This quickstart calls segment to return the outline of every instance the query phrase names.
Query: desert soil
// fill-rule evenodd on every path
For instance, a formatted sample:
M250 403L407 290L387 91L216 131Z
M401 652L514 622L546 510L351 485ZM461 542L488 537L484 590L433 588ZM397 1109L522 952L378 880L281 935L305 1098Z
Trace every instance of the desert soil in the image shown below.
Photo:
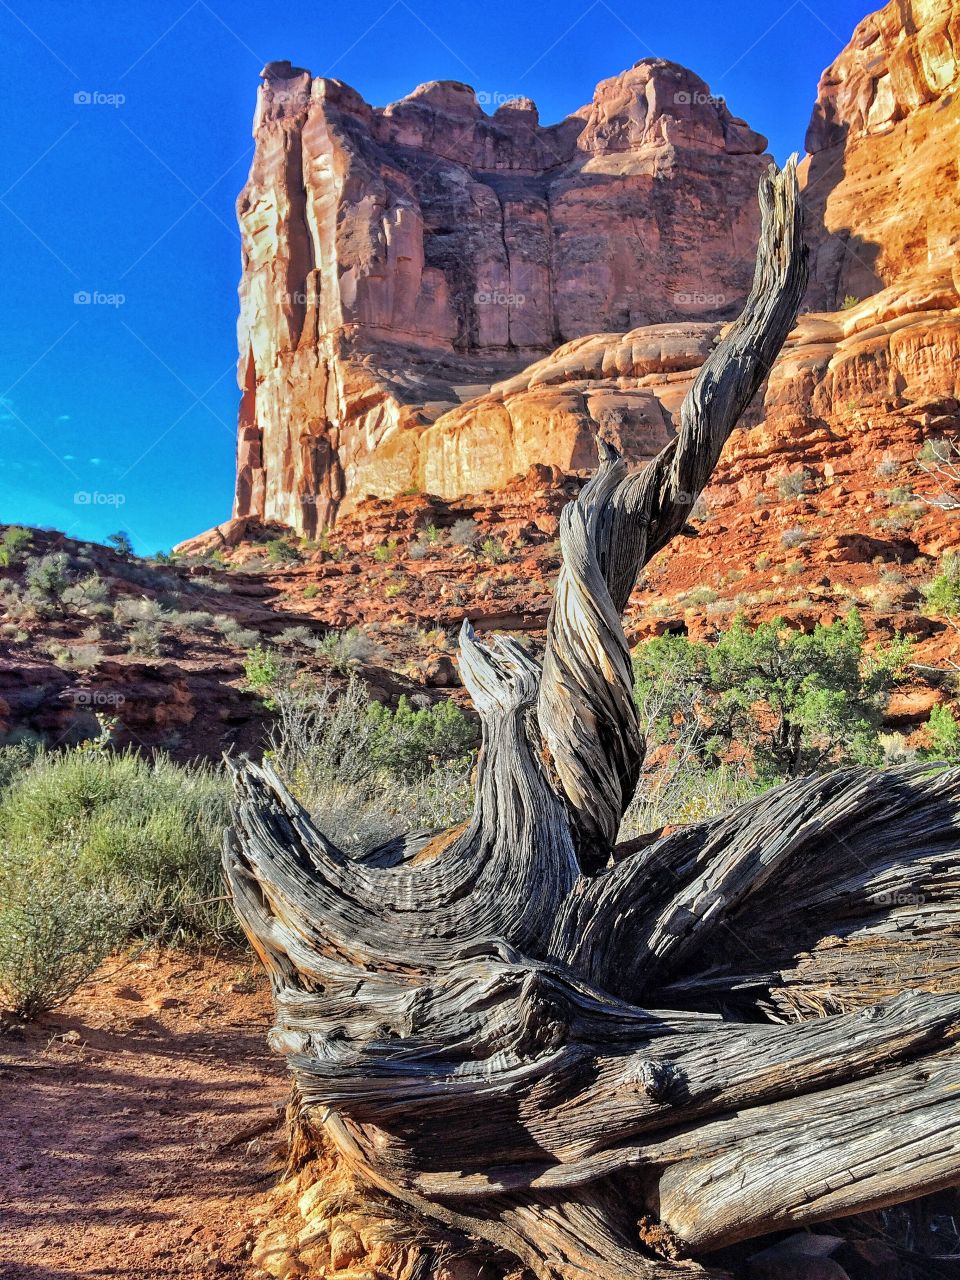
M283 1064L265 1045L271 1005L265 980L244 954L207 956L166 952L110 962L59 1011L28 1027L7 1021L0 1030L0 1275L6 1280L58 1280L62 1277L245 1277L259 1274L248 1260L266 1197L279 1169L282 1109L289 1089Z

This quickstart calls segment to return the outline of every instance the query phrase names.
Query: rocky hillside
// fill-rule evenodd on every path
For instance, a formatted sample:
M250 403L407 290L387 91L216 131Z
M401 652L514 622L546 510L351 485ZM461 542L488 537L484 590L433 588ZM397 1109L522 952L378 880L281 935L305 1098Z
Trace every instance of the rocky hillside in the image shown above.
M285 643L322 676L360 668L377 696L460 696L454 637L461 620L542 636L558 561L558 514L592 467L598 429L640 465L670 437L681 398L746 288L752 253L754 190L764 144L682 68L649 60L599 87L593 103L557 127L540 127L531 103L514 103L487 117L464 86L428 85L381 112L341 85L272 63L260 93L255 163L239 207L246 249L242 295L239 517L183 546L176 565L152 567L44 532L9 558L0 591L0 733L69 741L97 730L96 711L117 715L121 741L171 747L179 755L251 748L263 735L263 707L246 688L244 658L251 645ZM804 631L859 606L875 643L901 630L915 639L914 678L891 705L891 725L912 731L950 691L943 669L960 660L960 633L924 595L944 554L960 547L957 515L934 504L941 491L915 460L930 441L960 441L960 295L958 180L960 1L897 0L866 20L821 81L802 168L814 269L805 311L724 457L688 531L649 566L627 610L631 641L669 630L709 638L738 611L755 620L783 614ZM68 608L39 608L27 582L30 561L65 553ZM520 268L545 270L549 288L525 293ZM694 272L711 281L711 302L670 303L698 295Z

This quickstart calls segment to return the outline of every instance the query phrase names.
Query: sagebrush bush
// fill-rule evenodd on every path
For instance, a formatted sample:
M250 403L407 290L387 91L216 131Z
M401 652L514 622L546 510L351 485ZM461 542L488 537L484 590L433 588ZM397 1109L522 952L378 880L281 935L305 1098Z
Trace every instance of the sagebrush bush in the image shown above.
M474 518L461 518L454 522L449 531L449 540L451 544L468 548L474 547L479 535L479 530Z
M316 641L316 650L319 655L326 658L335 671L347 674L360 665L378 660L383 657L383 648L358 628L354 627L341 631L330 631Z
M32 1018L57 1006L70 996L127 937L135 909L121 891L103 881L95 882L80 869L76 846L60 846L54 853L0 850L0 999L21 1017Z
M441 703L424 717L408 705L395 713L371 701L356 679L337 695L329 687L291 682L274 690L276 718L270 756L301 802L309 809L321 830L340 847L354 854L365 852L403 833L446 828L464 820L471 811L473 792L469 779L474 732L453 703Z
M803 495L811 481L811 474L805 469L781 472L777 479L777 489L780 496L785 499L796 499Z
M225 904L207 901L222 895L219 855L222 832L228 818L228 786L223 773L208 766L181 766L162 756L147 760L131 752L121 753L90 747L56 752L41 751L21 768L12 771L0 796L0 847L13 859L68 861L80 883L120 896L131 905L130 931L165 940L236 936L236 926Z

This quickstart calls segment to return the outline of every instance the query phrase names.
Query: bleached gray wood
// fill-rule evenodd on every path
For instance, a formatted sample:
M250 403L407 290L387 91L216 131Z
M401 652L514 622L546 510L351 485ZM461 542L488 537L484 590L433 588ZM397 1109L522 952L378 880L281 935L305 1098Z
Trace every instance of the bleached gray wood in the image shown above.
M762 231L754 286L743 313L704 365L682 407L679 435L645 471L632 477L607 445L597 474L562 517L562 562L542 668L510 639L481 643L464 624L460 668L484 728L473 817L463 828L350 857L323 836L269 767L237 766L234 820L223 854L235 907L272 980L277 1016L270 1043L287 1056L303 1111L361 1180L410 1209L522 1263L541 1280L721 1275L707 1263L676 1259L767 1231L901 1200L960 1178L960 871L960 771L851 769L788 783L722 819L687 827L611 864L612 843L644 758L620 616L642 564L677 532L794 321L807 271L794 164L761 182Z

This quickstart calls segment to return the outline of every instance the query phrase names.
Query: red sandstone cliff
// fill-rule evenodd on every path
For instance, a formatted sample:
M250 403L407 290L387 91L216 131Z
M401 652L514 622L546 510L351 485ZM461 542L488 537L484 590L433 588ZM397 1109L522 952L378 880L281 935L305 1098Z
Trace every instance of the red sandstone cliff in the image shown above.
M571 340L600 331L617 332L680 317L693 320L734 315L748 288L757 226L755 192L765 144L690 72L669 62L647 60L597 87L593 102L556 126L541 127L534 104L515 100L487 117L466 85L434 81L384 109L372 108L348 87L278 62L265 67L255 120L256 156L238 208L243 241L240 342L241 411L236 515L258 515L312 533L348 501L424 488L447 495L504 482L536 460L573 468L590 465L597 415L610 408L643 459L665 440L665 425L653 399L629 388L595 402L574 390L529 393L477 403L478 436L462 448L463 401L475 403L493 384ZM681 334L668 340L683 366L703 357L699 339Z
M256 154L238 209L245 249L239 332L242 397L235 516L277 520L308 535L368 497L424 492L448 498L499 488L537 462L572 471L592 466L598 427L640 464L670 438L674 412L725 318L735 313L747 289L755 234L755 189L765 144L688 70L648 59L598 87L592 103L555 127L541 127L533 103L518 100L487 117L466 85L433 82L383 110L369 107L352 89L276 62L265 69L255 122ZM802 168L814 265L807 309L729 456L788 454L800 439L865 431L890 412L948 419L958 395L958 204L960 0L893 0L858 26L849 45L822 76Z

